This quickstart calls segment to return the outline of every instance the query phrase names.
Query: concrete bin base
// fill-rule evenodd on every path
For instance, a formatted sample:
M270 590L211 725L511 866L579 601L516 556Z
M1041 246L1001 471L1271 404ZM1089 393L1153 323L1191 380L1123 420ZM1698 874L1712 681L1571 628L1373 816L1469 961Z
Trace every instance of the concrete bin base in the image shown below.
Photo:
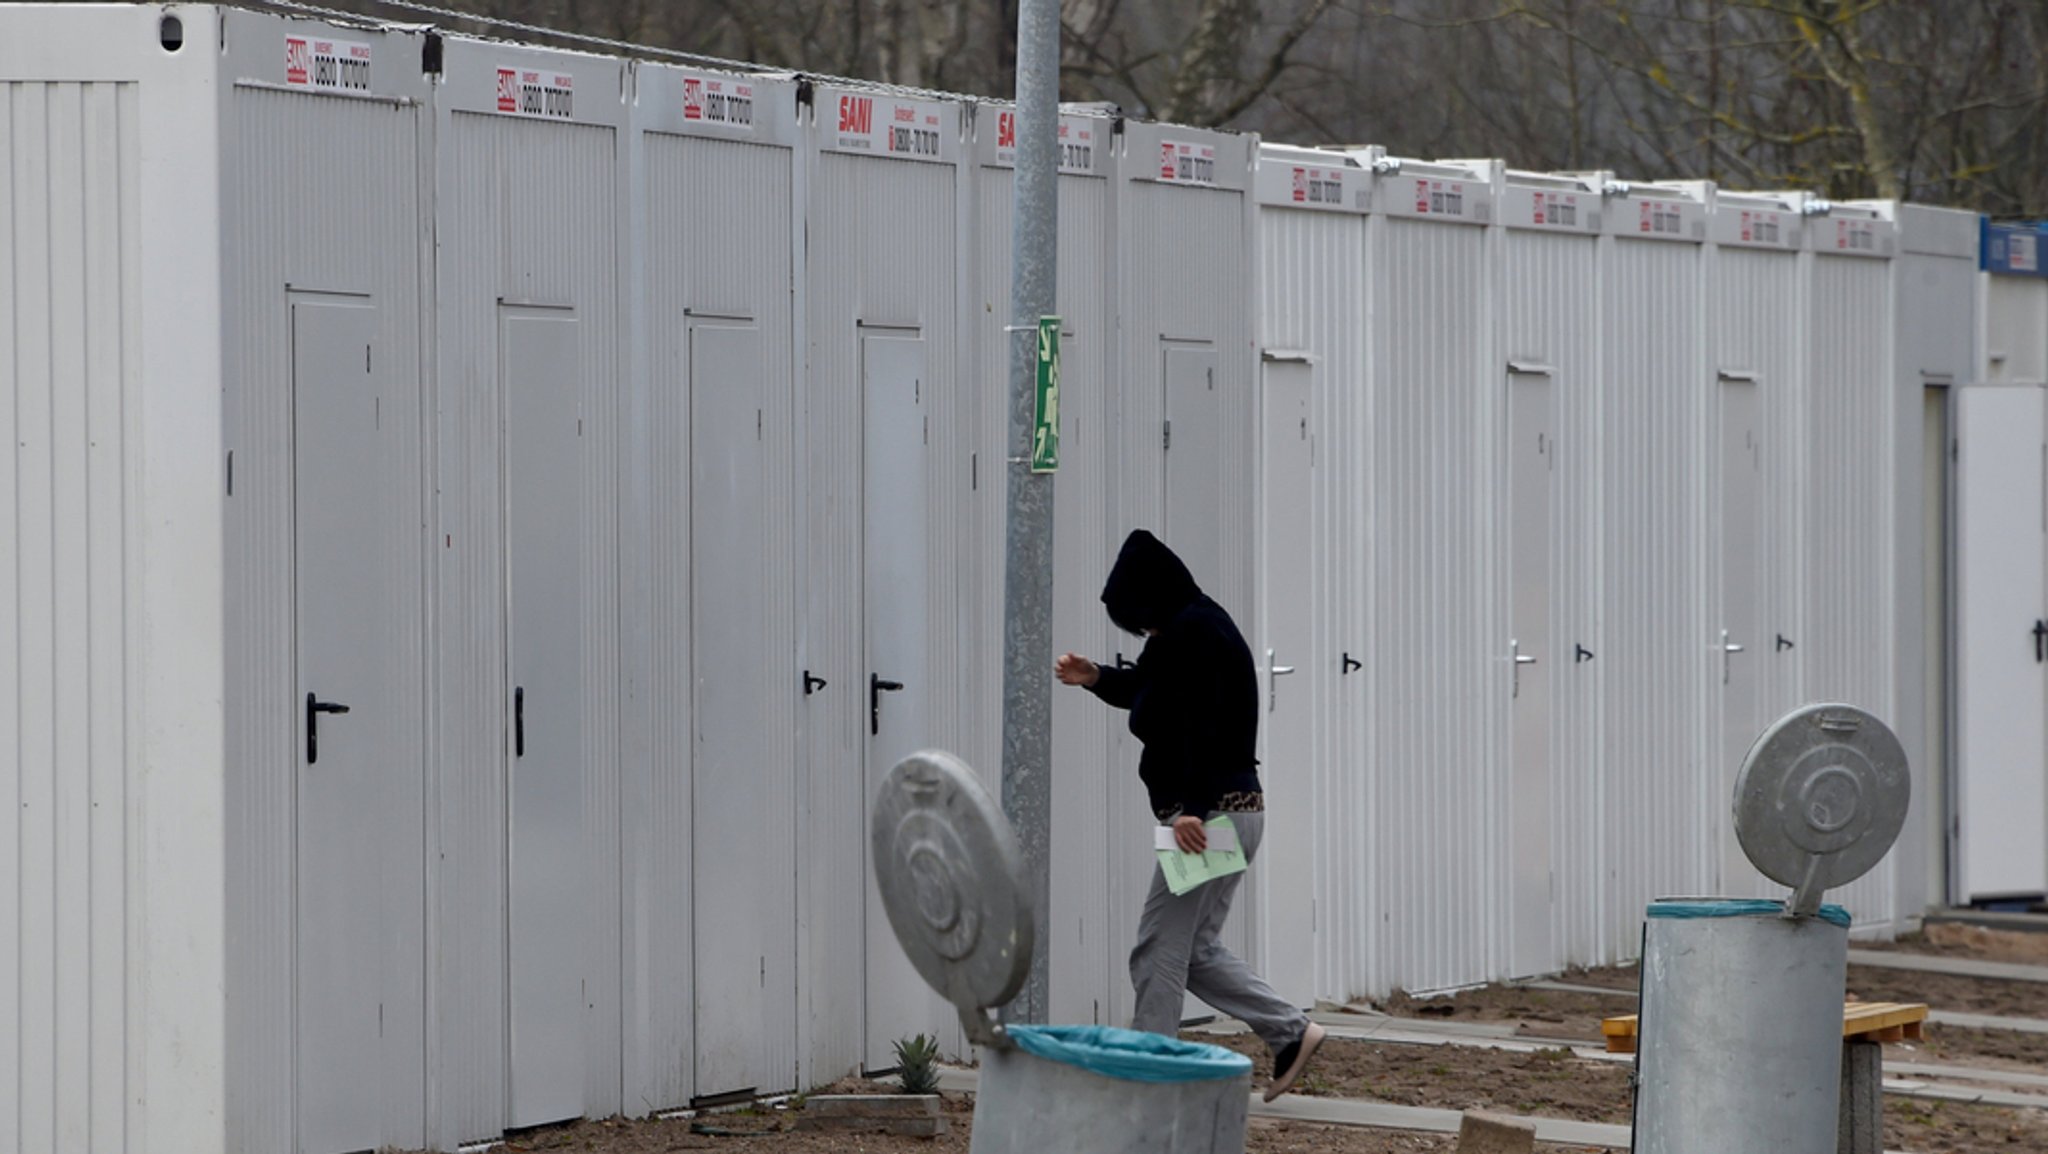
M982 1050L971 1143L973 1154L1186 1154L1243 1154L1251 1076L1180 1082L1143 1082L1107 1077L1068 1064L1039 1058L1019 1050L1000 1052L991 1048Z

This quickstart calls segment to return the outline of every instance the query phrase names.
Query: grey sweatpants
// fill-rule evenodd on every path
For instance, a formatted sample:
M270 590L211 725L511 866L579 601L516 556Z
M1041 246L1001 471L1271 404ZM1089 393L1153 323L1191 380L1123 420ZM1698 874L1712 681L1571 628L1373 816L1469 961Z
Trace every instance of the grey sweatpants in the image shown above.
M1213 1009L1241 1020L1275 1053L1300 1038L1308 1023L1305 1015L1274 992L1268 984L1217 940L1243 873L1213 880L1176 897L1169 891L1162 871L1155 865L1152 883L1140 917L1137 942L1128 960L1136 995L1132 1029L1174 1036L1183 1016L1184 992L1190 992ZM1264 813L1232 813L1231 818L1248 861L1255 855L1263 830Z

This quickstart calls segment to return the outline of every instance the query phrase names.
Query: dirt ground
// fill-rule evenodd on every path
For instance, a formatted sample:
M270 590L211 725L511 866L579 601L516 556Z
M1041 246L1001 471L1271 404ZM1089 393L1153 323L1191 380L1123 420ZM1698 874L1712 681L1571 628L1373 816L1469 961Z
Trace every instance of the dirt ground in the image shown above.
M1621 1123L1630 1117L1628 1064L1578 1058L1563 1047L1525 1054L1470 1046L1419 1046L1332 1038L1298 1089L1305 1095ZM787 1105L688 1119L582 1122L513 1134L502 1148L515 1154L550 1151L644 1154L721 1150L742 1154L965 1154L971 1129L972 1097L948 1094L943 1101L950 1133L936 1139L795 1131L796 1111ZM1599 1044L1601 1018L1634 1011L1639 978L1633 966L1571 971L1557 979L1564 983L1621 991L1628 996L1497 985L1421 1000L1399 993L1373 1007L1387 1013L1419 1019L1511 1023L1524 1038ZM1983 1154L2048 1149L2048 1113L1893 1097L1885 1099L1886 1148L1925 1154ZM1848 989L1865 1000L1924 1002L1937 1009L2048 1019L2048 984L1971 978L1852 965ZM1455 1151L1455 1137L1254 1118L1247 1135L1250 1154L1402 1154ZM2048 1072L2048 1035L1929 1025L1924 1042L1886 1045L1886 1058ZM1920 936L1869 948L2048 965L2048 936L1937 923ZM1252 1055L1257 1086L1271 1074L1263 1048L1250 1036L1189 1035ZM889 1086L848 1081L829 1089L834 1092L888 1092ZM1585 1149L1544 1145L1544 1154Z
M582 1122L538 1129L512 1136L502 1149L515 1154L591 1151L600 1154L676 1154L687 1151L722 1151L739 1154L964 1154L970 1148L972 1096L948 1093L942 1096L949 1132L937 1138L902 1137L883 1134L821 1133L795 1130L795 1110L758 1109L693 1119ZM1247 1127L1247 1154L1450 1154L1456 1150L1456 1137L1254 1118ZM835 1093L891 1092L893 1086L848 1081L831 1088ZM1539 1144L1542 1154L1589 1154L1598 1148Z

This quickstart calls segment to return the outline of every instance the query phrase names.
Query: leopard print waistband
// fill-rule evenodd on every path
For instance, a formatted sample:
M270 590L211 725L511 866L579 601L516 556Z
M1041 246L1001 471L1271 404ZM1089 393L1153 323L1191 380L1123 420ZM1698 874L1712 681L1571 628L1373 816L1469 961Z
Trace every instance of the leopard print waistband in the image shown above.
M1221 795L1214 807L1214 812L1233 813L1263 813L1265 808L1262 791L1236 791ZM1168 824L1181 814L1177 807L1172 809L1157 811L1155 815L1161 824Z

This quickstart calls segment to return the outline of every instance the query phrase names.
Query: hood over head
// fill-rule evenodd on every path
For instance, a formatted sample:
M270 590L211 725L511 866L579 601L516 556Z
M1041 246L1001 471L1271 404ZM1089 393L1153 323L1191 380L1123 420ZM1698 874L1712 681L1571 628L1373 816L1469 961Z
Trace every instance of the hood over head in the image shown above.
M1128 632L1138 634L1149 628L1162 628L1202 593L1187 567L1174 552L1145 529L1130 532L1107 579L1101 598L1113 623Z

